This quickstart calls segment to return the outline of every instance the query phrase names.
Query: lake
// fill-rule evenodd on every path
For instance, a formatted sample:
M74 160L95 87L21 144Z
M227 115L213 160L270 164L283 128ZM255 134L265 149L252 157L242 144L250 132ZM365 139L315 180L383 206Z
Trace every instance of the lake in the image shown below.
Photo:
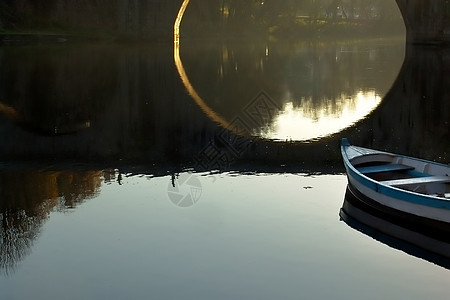
M449 106L449 55L446 49L405 45L404 38L341 41L316 39L293 43L285 41L180 41L176 44L129 44L61 41L36 43L4 43L0 48L0 295L0 299L144 299L296 299L300 298L335 299L447 299L449 290L448 262L438 259L432 260L353 227L341 220L339 213L345 199L347 182L339 151L339 140L345 136L354 144L450 163Z

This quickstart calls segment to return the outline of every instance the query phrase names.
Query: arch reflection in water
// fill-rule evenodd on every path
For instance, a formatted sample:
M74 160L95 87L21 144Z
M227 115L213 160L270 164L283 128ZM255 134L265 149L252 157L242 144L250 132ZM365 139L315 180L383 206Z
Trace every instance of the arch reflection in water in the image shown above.
M394 42L387 46L383 43L369 44L356 42L349 44L326 43L314 44L303 43L295 46L287 46L281 42L273 43L244 42L239 44L224 42L220 45L205 44L201 46L190 44L188 40L175 46L175 64L186 88L194 100L210 118L227 128L232 121L243 113L254 98L263 90L275 106L282 109L263 124L246 124L250 134L268 139L305 141L325 137L338 132L364 118L378 106L397 76L404 58L404 44Z

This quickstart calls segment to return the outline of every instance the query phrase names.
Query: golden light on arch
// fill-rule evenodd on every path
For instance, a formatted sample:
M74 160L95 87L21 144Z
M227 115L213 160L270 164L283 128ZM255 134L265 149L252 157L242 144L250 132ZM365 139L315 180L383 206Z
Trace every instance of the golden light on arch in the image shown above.
M187 90L190 95L194 100L199 107L205 112L207 116L222 126L229 129L231 124L209 107L197 92L189 80L180 57L180 28L183 17L190 0L184 0L177 15L174 26L174 59L177 70L182 81Z

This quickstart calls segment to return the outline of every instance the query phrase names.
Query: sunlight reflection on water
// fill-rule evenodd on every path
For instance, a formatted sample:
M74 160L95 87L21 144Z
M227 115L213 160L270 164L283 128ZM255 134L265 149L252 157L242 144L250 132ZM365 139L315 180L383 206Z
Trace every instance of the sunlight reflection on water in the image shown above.
M381 98L373 91L365 92L361 91L350 97L342 94L341 99L334 101L330 101L328 105L323 107L319 110L314 109L311 104L312 100L302 101L302 106L294 106L292 102L287 102L284 107L273 120L266 130L256 134L268 139L285 140L293 140L302 141L320 138L336 133L348 127L367 116L371 112L381 103Z

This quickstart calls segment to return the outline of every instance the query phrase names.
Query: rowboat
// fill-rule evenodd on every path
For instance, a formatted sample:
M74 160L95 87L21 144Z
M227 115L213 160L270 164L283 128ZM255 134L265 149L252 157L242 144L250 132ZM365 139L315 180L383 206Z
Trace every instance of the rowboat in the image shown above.
M399 221L398 219L380 213L372 208L356 197L347 189L342 207L339 214L341 221L345 222L348 226L390 247L404 252L410 255L420 258L438 265L445 268L450 269L450 236L446 235L429 234L423 227L415 226L411 223Z
M357 197L364 200L366 204L381 212L409 222L413 222L421 226L425 226L431 229L443 230L450 234L450 166L416 158L351 145L345 137L341 142L341 152L348 179L348 189Z

